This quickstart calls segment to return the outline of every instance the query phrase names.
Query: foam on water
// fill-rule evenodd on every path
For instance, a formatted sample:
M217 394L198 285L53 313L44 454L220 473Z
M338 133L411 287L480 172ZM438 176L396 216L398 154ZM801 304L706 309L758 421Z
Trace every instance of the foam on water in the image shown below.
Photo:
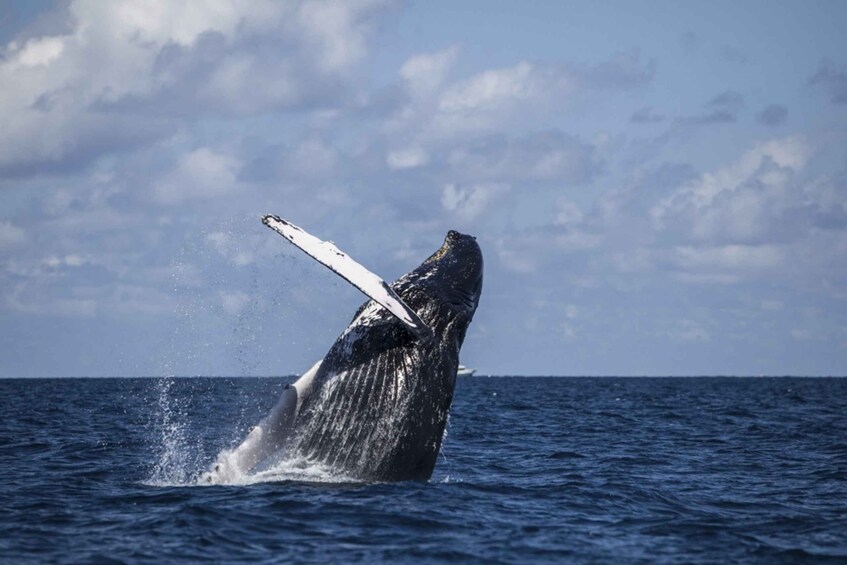
M274 463L267 468L253 472L244 473L236 477L230 482L217 484L238 485L251 485L264 483L285 482L291 481L305 483L355 483L355 480L338 473L327 467L299 457L292 457L283 459Z
M279 462L272 467L256 472L241 473L224 477L216 477L214 482L208 481L209 473L197 473L190 475L181 475L175 480L171 478L159 479L150 479L140 482L146 486L168 488L177 487L249 486L266 483L295 482L300 483L335 484L356 483L356 480L337 473L321 465L301 459L289 459Z

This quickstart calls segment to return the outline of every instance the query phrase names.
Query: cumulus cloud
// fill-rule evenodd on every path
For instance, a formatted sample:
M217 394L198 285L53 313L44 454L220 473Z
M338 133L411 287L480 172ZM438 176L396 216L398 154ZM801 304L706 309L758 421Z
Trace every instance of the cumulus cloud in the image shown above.
M665 73L680 61L660 55L661 68L634 50L589 63L551 60L547 54L516 46L510 57L487 66L448 41L430 52L406 52L391 30L374 29L391 6L382 2L290 1L164 3L77 1L57 5L65 21L5 44L0 62L0 187L8 197L0 224L0 308L11 321L42 329L131 320L152 335L177 318L189 319L189 333L205 343L245 336L278 335L297 327L330 341L355 292L321 271L334 286L320 291L311 263L258 223L259 213L278 212L338 245L387 278L407 271L435 249L448 228L476 234L486 256L486 304L474 325L519 351L553 351L570 364L576 338L582 355L609 358L608 350L639 351L638 339L693 350L726 345L727 321L734 328L796 315L796 289L803 288L806 303L844 297L847 212L845 175L828 174L841 157L837 142L825 146L817 136L751 140L772 131L741 122L756 85L779 97L766 81L753 86L735 75L710 75L701 86L716 95L693 101L662 74L668 93L649 88L658 68ZM691 33L682 40L700 55L681 62L706 76L718 59L717 47ZM262 370L298 370L301 358L322 354L284 337L278 358ZM813 86L836 100L843 69L827 63L812 79ZM785 124L787 108L756 103L756 119L764 127ZM485 342L492 368L529 366ZM396 52L369 58L371 37ZM264 311L278 332L259 332L257 317ZM839 139L835 118L829 139ZM197 372L196 357L183 371ZM298 303L309 316L296 317Z
M6 134L0 139L0 173L23 174L47 166L72 166L171 133L178 124L165 118L174 115L190 120L205 115L236 115L345 103L343 96L349 92L351 70L364 56L374 14L383 7L380 2L275 2L260 0L235 4L224 2L184 3L164 2L138 3L77 0L67 5L68 33L14 41L5 46L0 66L0 126Z
M523 61L512 67L488 70L449 86L440 97L438 107L440 118L454 128L459 128L458 120L470 120L473 125L482 127L487 119L493 119L502 113L532 104L541 104L575 95L585 89L630 88L642 85L650 81L654 73L652 63L643 64L637 52L621 55L588 68L578 68L561 65L541 65Z
M636 88L650 82L655 74L653 61L644 62L637 51L623 53L591 66L579 66L565 63L545 64L522 60L511 66L483 70L463 79L450 81L450 74L459 52L452 47L442 51L415 55L406 61L400 70L407 101L396 108L387 124L388 131L408 136L414 131L418 140L437 141L490 132L516 122L527 123L533 115L542 116L554 106L560 112L588 92L608 90L615 91Z
M241 165L238 160L228 155L216 152L209 148L202 147L182 155L173 170L166 174L164 178L156 184L153 190L155 199L162 204L177 204L186 200L202 198L213 198L236 189L236 181L239 169Z
M437 112L428 128L434 135L441 136L491 129L518 109L536 104L544 104L555 97L565 97L577 87L573 76L559 68L540 66L524 61L512 67L488 70L448 86L439 97L436 108Z
M786 215L795 213L796 207L804 202L804 194L796 187L795 174L804 167L811 153L810 145L803 138L791 137L759 144L744 154L732 165L711 173L707 173L681 187L655 205L650 211L655 227L659 229L672 229L681 235L700 241L723 241L739 243L748 243L774 238L778 240L791 234L784 227L798 224L787 219Z
M411 57L400 67L400 74L405 82L410 93L416 97L424 97L436 92L442 87L456 61L459 51L457 47L453 46L444 50L433 53L423 53Z
M820 277L841 279L846 275L836 257L847 244L843 231L847 223L847 212L841 199L835 196L842 181L830 175L818 177L809 173L809 162L817 149L804 138L794 136L758 143L727 166L683 180L648 209L653 237L630 221L625 224L643 236L631 238L648 251L655 268L665 268L679 281L698 284L734 284L759 279L764 276L801 279Z
M445 113L478 113L495 111L504 107L540 97L546 93L567 87L567 78L554 72L550 69L539 68L527 62L522 62L514 67L486 71L450 87L442 96L439 105L439 110Z

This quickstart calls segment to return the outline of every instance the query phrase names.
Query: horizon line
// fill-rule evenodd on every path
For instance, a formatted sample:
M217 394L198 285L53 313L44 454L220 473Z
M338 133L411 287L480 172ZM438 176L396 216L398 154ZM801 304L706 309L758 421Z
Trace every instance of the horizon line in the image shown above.
M847 374L753 374L661 374L657 375L645 374L529 374L525 375L515 374L493 374L477 373L471 376L459 377L460 380L470 380L482 378L754 378L847 378ZM0 380L92 379L184 379L207 378L213 379L236 378L281 378L300 377L298 372L288 374L240 375L80 375L10 376L0 375Z

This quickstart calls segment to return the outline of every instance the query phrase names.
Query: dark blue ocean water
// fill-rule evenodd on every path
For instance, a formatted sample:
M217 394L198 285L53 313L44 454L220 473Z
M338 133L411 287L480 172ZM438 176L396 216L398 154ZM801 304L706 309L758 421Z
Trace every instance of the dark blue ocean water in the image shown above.
M274 403L286 379L256 378L0 380L0 562L324 561L647 562L847 562L847 379L803 378L474 378L460 379L442 455L430 483L350 484L279 481L239 486L193 486L194 477L210 463L221 448L232 446Z

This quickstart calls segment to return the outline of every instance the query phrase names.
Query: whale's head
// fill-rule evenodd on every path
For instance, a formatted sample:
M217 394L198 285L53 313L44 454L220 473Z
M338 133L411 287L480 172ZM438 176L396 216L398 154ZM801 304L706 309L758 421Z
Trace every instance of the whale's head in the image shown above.
M420 266L426 272L425 276L439 292L443 300L459 313L472 317L478 305L483 283L483 259L481 250L475 237L450 230L441 247Z
M481 249L474 237L451 230L447 234L441 247L418 267L396 282L399 294L437 335L454 334L457 339L457 345L461 346L465 332L473 317L479 303L483 280L483 259Z

